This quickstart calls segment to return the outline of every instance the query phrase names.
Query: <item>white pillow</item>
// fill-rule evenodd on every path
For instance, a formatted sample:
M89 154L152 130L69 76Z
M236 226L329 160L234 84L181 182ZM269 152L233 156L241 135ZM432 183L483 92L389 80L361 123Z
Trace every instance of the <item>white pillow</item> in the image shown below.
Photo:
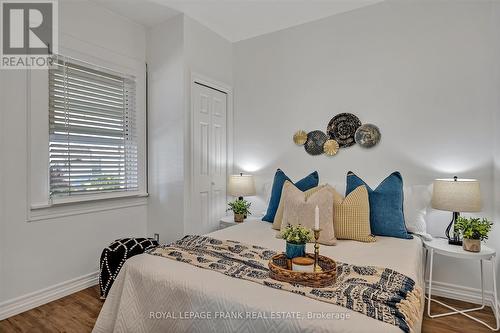
M416 185L412 186L407 186L403 188L404 194L404 216L407 230L410 232L423 237L424 239L428 240L433 239L431 235L427 233L426 220L427 210L430 206L432 194L432 185Z
M267 211L267 207L268 207L271 195L273 182L271 181L267 182L266 181L263 185L263 197L265 208L266 209L262 212L263 216L266 215Z
M263 185L263 193L264 199L266 202L266 204L268 204L271 196L273 182L265 182Z

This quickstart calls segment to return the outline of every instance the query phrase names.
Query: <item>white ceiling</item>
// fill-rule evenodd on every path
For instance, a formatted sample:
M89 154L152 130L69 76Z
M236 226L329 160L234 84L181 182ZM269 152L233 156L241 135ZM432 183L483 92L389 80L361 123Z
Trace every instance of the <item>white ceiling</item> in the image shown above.
M91 0L94 2L146 26L153 26L181 12L201 23L230 41L234 42L250 38L294 26L376 3L384 0Z
M128 18L147 27L151 27L165 21L174 16L175 16L181 13L176 10L168 7L162 4L159 4L149 0L90 0L90 1L108 9L120 15Z

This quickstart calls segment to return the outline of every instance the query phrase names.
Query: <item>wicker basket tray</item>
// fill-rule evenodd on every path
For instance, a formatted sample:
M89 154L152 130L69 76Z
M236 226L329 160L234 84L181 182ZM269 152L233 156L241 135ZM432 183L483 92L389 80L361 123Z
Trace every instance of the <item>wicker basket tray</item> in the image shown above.
M320 288L332 285L336 282L337 271L335 261L327 257L320 255L318 259L319 265L322 269L322 271L313 273L292 271L289 267L289 260L284 253L281 253L273 256L269 261L270 277L276 280L285 282L301 284L309 287ZM310 254L306 254L307 257L314 258L314 255Z

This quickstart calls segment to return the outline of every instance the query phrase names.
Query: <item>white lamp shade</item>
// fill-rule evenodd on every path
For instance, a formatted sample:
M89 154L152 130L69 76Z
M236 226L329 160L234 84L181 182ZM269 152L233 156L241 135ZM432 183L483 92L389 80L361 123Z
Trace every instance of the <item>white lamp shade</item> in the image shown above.
M432 207L436 209L454 212L477 212L481 211L481 199L480 186L478 181L473 179L435 179L433 186Z
M228 188L228 193L233 196L237 197L242 196L252 196L256 194L254 179L252 175L239 174L237 175L232 175L229 177Z

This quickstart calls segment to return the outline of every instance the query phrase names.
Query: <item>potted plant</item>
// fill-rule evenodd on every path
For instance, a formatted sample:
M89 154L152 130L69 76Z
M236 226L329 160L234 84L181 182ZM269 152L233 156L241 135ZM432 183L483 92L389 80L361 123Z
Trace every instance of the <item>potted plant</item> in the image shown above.
M473 218L469 218L459 217L454 227L461 232L463 236L463 249L467 251L476 252L480 252L481 248L481 241L487 239L493 224L487 219Z
M286 255L288 259L292 259L296 257L301 257L305 256L305 251L306 243L312 239L312 231L309 229L304 227L299 224L295 226L288 225L281 233L282 238L286 240Z
M242 199L238 199L233 202L229 202L228 204L229 208L226 210L231 211L233 211L234 215L234 221L237 222L243 222L245 217L245 215L249 215L251 214L249 210L251 203L247 201Z

